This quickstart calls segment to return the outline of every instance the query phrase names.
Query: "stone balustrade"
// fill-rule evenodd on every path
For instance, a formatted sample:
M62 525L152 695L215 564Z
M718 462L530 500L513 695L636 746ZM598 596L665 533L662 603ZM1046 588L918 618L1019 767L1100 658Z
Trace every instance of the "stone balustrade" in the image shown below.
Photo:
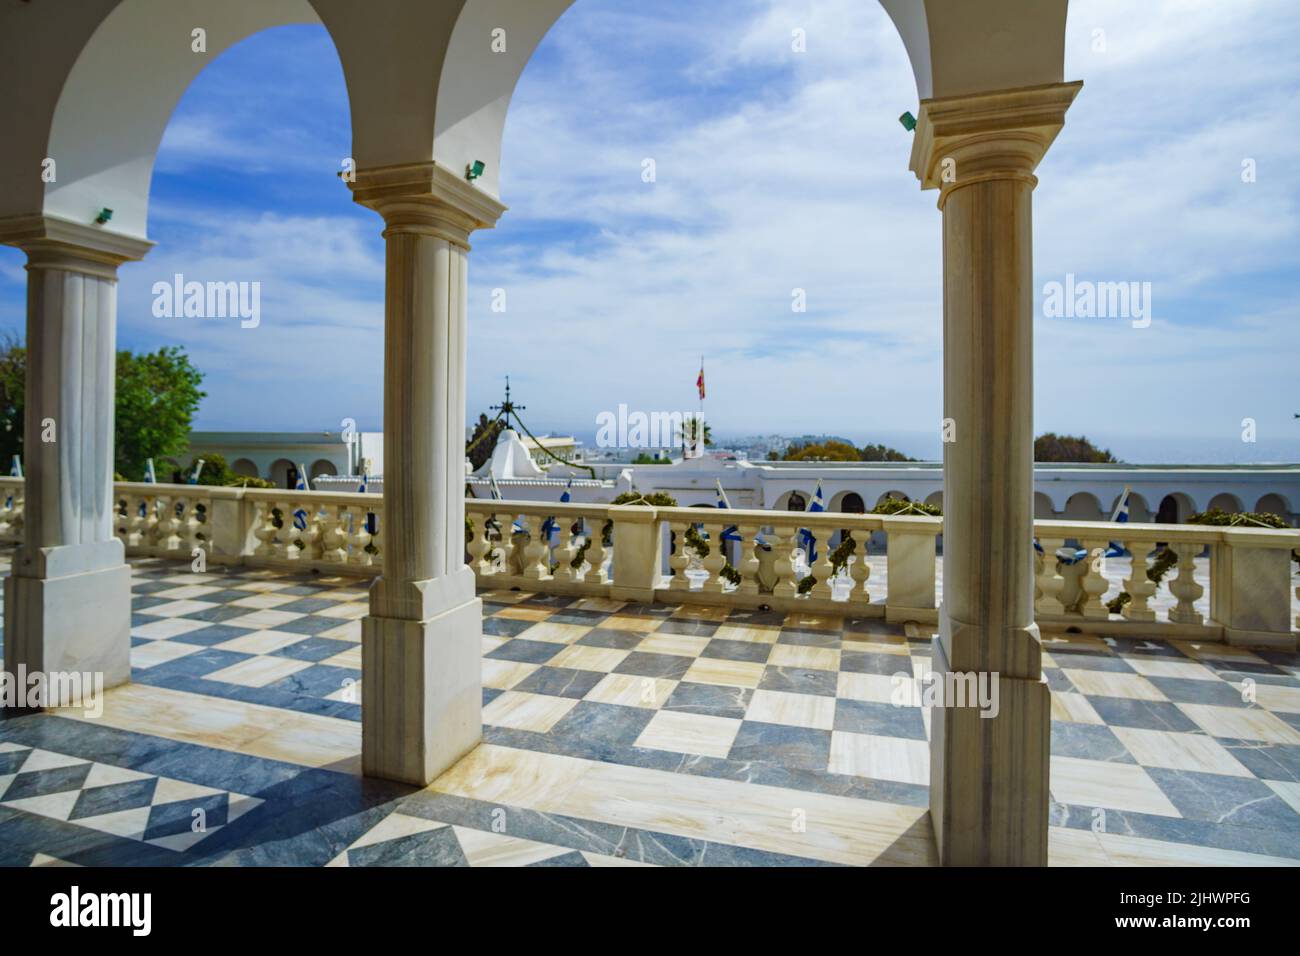
M936 585L941 583L935 545L944 521L929 517L617 506L467 499L466 560L484 590L516 589L613 599L826 612L927 625L937 622ZM1292 598L1300 599L1293 575L1292 550L1300 547L1300 530L1185 525L1036 521L1034 531L1043 551L1035 555L1035 617L1043 627L1155 639L1200 639L1260 647L1295 648L1300 619L1295 618ZM115 532L131 555L194 560L201 549L205 563L297 568L375 576L383 567L384 506L379 495L117 482ZM0 477L0 541L18 542L23 528L23 479ZM1071 563L1057 560L1056 550L1067 545L1087 549L1088 558ZM887 553L863 560L863 544L883 534ZM1167 547L1169 568L1157 584L1146 574ZM1122 590L1130 596L1116 615L1106 607ZM1112 544L1123 545L1127 557L1105 557ZM805 530L815 539L812 561L806 551Z

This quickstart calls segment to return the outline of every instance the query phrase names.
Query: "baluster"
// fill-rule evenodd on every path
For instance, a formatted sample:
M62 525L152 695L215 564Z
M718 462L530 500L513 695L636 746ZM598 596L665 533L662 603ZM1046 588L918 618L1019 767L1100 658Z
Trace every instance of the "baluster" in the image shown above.
M578 572L571 566L578 552L577 539L572 530L573 523L562 516L556 518L559 541L554 553L557 566L553 576L557 581L571 583L578 580Z
M1099 598L1109 589L1109 582L1102 572L1105 560L1104 556L1107 545L1106 541L1094 539L1080 541L1087 554L1084 559L1087 566L1080 583L1083 596L1080 610L1083 616L1090 619L1104 619L1108 617L1109 611Z
M690 557L686 544L686 531L688 523L680 521L669 521L670 538L674 543L674 550L669 559L669 565L673 572L668 588L669 592L690 590L690 582L686 575L686 571L690 564Z
M1132 554L1132 565L1129 577L1123 583L1125 591L1130 595L1130 601L1121 609L1122 616L1129 620L1150 622L1156 619L1155 611L1150 608L1149 600L1157 591L1157 584L1148 578L1146 552L1150 546L1147 542L1125 541L1125 546Z
M346 509L340 505L326 505L323 510L320 525L321 559L327 563L337 564L346 563L347 557L347 535L344 529Z
M818 540L813 548L817 553L816 561L809 560L809 571L815 579L815 583L809 593L809 597L832 601L834 592L832 585L833 572L832 567L830 542L832 534L829 530L809 529Z
M1060 598L1066 583L1058 568L1057 550L1064 545L1064 538L1039 538L1039 545L1043 550L1042 554L1035 553L1036 592L1040 595L1036 602L1036 613L1048 615L1062 615L1066 612Z
M702 590L709 593L719 594L723 592L725 581L721 573L726 564L726 557L722 537L723 525L710 523L705 527L708 537L709 554L701 560L702 565L709 575L708 579L704 582Z
M768 540L772 547L775 558L774 564L776 576L776 581L773 591L774 597L791 598L797 596L797 581L792 558L793 554L793 544L797 531L790 527L775 527Z
M1179 542L1169 545L1178 558L1178 575L1170 584L1170 589L1177 600L1177 605L1169 612L1169 620L1174 623L1199 624L1203 623L1203 617L1194 607L1194 602L1202 596L1204 589L1194 578L1194 558L1203 546L1199 544Z
M586 539L591 543L585 555L589 567L583 580L590 583L603 585L609 583L609 576L604 566L607 555L603 540L604 519L597 517L586 517L584 521Z
M487 514L479 512L466 512L471 524L470 539L466 546L469 557L469 566L479 578L492 572L491 562L487 558L491 547L488 539Z
M867 584L871 571L867 553L867 543L870 537L870 532L865 529L861 529L852 535L855 545L854 553L850 560L850 575L854 583L853 587L849 594L849 602L855 604L869 604L871 600Z
M253 534L259 543L254 550L254 555L260 557L272 557L275 552L275 541L278 530L274 523L273 502L259 498L256 502L256 515L254 519Z
M513 528L514 516L506 513L496 512L494 518L498 524L498 545L500 552L500 573L512 576L515 572L515 536Z
M177 513L177 506L183 509L186 499L182 496L160 498L159 537L159 546L162 551L168 553L178 550L182 543L180 535L182 523Z
M367 515L368 511L365 505L357 508L349 506L348 511L351 521L352 532L349 536L350 552L349 561L352 565L360 567L373 567L375 560L373 537L368 528Z
M529 580L547 580L551 579L547 562L550 553L543 539L542 528L546 518L535 515L525 515L524 520L529 536L529 540L524 550L522 577Z
M758 557L757 528L753 526L737 525L737 532L741 537L742 554L737 570L742 577L737 589L737 593L748 595L757 595L760 590L758 577L760 562Z

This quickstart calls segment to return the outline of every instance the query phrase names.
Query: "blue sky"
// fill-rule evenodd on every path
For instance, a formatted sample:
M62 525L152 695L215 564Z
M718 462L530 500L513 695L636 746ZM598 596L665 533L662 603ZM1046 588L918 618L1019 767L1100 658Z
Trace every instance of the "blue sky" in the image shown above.
M471 261L470 410L496 402L508 371L534 428L592 432L597 412L624 404L645 410L692 409L699 356L706 356L709 418L718 434L833 432L937 455L941 397L940 214L906 168L911 139L895 118L918 104L903 46L879 5L858 0L725 0L632 5L616 0L578 0L541 45L516 91L507 128L501 184L509 210L496 230L476 234ZM1085 433L1129 459L1300 460L1300 314L1300 188L1292 172L1300 165L1300 9L1286 0L1072 1L1065 74L1086 84L1042 167L1035 199L1035 288L1072 273L1081 280L1151 282L1154 320L1145 330L1118 319L1035 318L1036 429ZM349 149L347 90L324 29L288 26L253 37L213 61L181 100L159 152L150 211L151 255L120 272L119 343L134 350L181 343L208 377L197 427L217 429L336 429L349 416L366 428L381 427L383 250L378 216L354 204L335 174ZM152 317L150 286L178 271L197 280L260 280L262 324ZM0 249L0 330L21 331L24 312L22 255ZM1258 444L1240 442L1244 417L1257 420ZM791 313L792 289L806 289L808 312ZM807 53L790 51L793 28L807 31ZM506 289L507 312L490 310L492 289ZM1257 182L1241 182L1242 159L1256 160ZM641 181L643 159L655 159L657 182Z

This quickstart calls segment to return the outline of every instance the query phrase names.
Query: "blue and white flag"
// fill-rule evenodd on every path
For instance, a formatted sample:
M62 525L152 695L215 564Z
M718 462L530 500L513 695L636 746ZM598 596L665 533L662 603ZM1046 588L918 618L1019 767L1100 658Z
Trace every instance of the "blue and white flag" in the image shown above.
M300 531L306 530L308 516L306 510L301 508L293 511L293 523L295 528ZM299 464L295 486L295 490L302 491L306 491L310 490L309 484L306 478L306 471L302 464Z
M1130 497L1131 491L1130 487L1126 486L1114 512L1111 518L1111 523L1128 523L1130 518ZM1104 555L1109 558L1126 557L1129 553L1122 543L1110 541Z
M157 482L153 458L147 458L144 475L144 482L149 483L156 484Z
M807 563L811 566L817 560L816 545L816 539L808 529L800 529L801 544L805 552ZM824 512L825 508L822 490L821 482L819 481L812 503L807 510L811 512Z
M716 508L723 510L730 510L729 501L721 484L720 479L715 479L715 485L717 497L716 504ZM742 540L740 535L737 532L737 525L734 524L724 528L721 536L723 541L738 542Z
M544 523L541 532L543 539L549 542L554 533L558 529L558 524L554 517L548 517ZM560 503L569 503L571 500L572 477L570 477L560 497Z
M489 478L491 495L493 500L501 501L505 500L502 492L498 485L494 475L489 474ZM520 533L526 530L518 521L512 519L512 529L514 533Z
M367 512L365 522L365 528L367 532L373 536L376 532L376 515L372 512ZM368 475L363 471L357 491L359 493L367 493L368 481Z
M201 458L198 460L194 471L186 482L191 485L197 485L205 462L205 460Z
M10 475L12 477L16 477L20 478L24 477L21 463L21 459L19 455L16 454L12 456Z

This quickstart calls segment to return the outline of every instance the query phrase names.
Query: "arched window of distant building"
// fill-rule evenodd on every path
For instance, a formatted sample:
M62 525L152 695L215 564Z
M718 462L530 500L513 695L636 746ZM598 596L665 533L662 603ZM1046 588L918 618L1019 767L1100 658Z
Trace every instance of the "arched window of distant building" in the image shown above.
M807 500L800 492L793 492L787 502L787 511L800 512L807 510Z

